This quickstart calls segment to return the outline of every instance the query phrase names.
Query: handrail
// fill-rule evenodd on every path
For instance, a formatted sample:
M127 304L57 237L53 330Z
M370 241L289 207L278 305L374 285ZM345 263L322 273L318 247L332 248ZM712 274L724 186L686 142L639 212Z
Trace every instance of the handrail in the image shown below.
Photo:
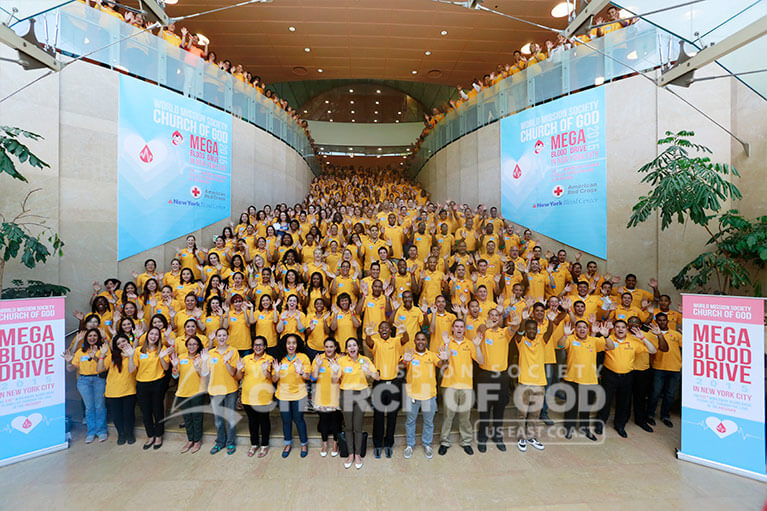
M677 38L650 23L640 22L589 41L587 45L581 45L556 53L548 58L502 80L490 87L483 89L474 97L460 105L437 123L425 137L410 164L410 174L414 177L437 152L464 135L505 117L544 102L642 71L656 68L664 63L675 60L678 53Z
M36 16L35 32L38 40L54 47L63 54L75 57L88 54L88 59L144 79L220 109L263 129L286 143L302 156L315 174L319 173L320 166L306 133L283 109L257 90L200 58L148 32L144 32L116 17L92 7L77 2ZM51 41L50 36L57 32L57 40ZM19 25L15 30L27 30ZM58 31L50 29L58 26Z

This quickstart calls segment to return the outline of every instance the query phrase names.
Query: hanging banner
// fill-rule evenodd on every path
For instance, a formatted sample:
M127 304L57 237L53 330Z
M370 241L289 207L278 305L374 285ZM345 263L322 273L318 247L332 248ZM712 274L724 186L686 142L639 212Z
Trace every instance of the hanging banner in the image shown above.
M764 299L758 298L706 295L683 295L682 414L681 451L676 455L681 459L692 461L767 481L765 453Z
M502 213L505 218L570 246L601 258L606 258L606 223L605 108L604 87L598 87L558 99L501 119L501 175Z
M65 348L65 297L43 298L0 301L0 466L66 448L65 393L65 362L61 355Z
M232 133L231 116L204 104L157 86L121 74L119 98L118 158L118 261L184 235L230 216Z

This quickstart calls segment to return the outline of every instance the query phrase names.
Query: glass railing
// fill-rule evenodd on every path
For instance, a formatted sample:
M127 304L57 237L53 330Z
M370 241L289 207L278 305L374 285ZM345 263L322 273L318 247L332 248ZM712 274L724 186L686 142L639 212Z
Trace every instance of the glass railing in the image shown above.
M570 49L556 53L547 59L482 90L474 97L460 105L435 125L424 139L411 164L410 170L412 175L417 174L426 162L442 148L464 135L504 117L549 100L566 95L642 71L655 68L676 58L678 51L677 39L647 22L640 22Z
M301 154L315 173L319 172L320 167L304 130L281 108L260 92L200 58L148 32L141 33L139 29L115 17L91 7L76 2L36 17L35 31L38 41L54 46L64 54L75 57L84 56L88 59L142 78L214 106L265 130L286 143ZM13 27L17 33L24 34L28 29L28 22L22 22Z

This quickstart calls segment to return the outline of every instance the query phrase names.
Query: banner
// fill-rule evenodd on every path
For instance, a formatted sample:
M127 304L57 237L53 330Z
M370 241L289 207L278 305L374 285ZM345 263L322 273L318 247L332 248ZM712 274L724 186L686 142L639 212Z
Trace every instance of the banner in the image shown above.
M65 412L65 362L61 355L65 348L65 297L54 297L0 301L0 466L12 463L67 447Z
M753 477L767 479L765 453L764 308L763 298L702 295L683 295L682 445L677 457Z
M606 217L605 110L604 87L598 87L537 106L501 120L501 172L502 214L505 218L580 250L601 258L606 258Z
M118 160L118 261L184 235L230 216L232 128L230 115L160 87L121 74L119 97Z

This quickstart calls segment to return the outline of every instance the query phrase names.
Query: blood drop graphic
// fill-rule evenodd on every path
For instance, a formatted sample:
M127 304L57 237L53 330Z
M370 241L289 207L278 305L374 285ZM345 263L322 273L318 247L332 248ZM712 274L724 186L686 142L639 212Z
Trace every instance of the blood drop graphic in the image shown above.
M22 427L25 429L27 429L31 427L32 425L31 421L28 418L23 422Z
M142 162L146 163L150 163L153 159L153 155L151 151L148 146L149 145L145 145L143 149L141 151L139 155L140 158Z
M522 172L520 168L517 163L513 172L513 176L515 179L519 179L521 176Z
M726 428L721 421L718 426L716 428L717 431L721 433L725 433L726 432Z

